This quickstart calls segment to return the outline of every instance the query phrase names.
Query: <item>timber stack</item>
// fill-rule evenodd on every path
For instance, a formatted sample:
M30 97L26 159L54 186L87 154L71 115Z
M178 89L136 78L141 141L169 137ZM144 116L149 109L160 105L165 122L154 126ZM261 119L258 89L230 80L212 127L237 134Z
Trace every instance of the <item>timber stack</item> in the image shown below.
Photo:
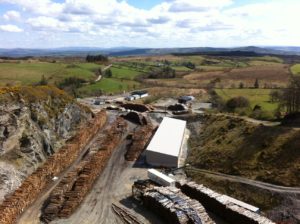
M46 187L49 182L51 182L54 177L57 176L74 162L82 151L83 147L87 145L96 134L103 127L106 122L106 112L104 111L97 114L94 119L89 122L84 127L80 128L79 132L72 138L67 141L66 145L57 152L48 158L48 160L39 168L27 178L17 190L6 198L0 207L0 223L11 224L15 222L17 218L22 212L25 209L37 199L39 195Z
M118 118L109 129L105 130L104 139L96 143L98 146L97 150L90 152L73 171L71 171L65 176L61 182L53 191L46 202L42 211L41 221L47 223L58 218L68 218L76 210L92 187L95 181L104 169L113 151L121 141L127 124L122 118Z

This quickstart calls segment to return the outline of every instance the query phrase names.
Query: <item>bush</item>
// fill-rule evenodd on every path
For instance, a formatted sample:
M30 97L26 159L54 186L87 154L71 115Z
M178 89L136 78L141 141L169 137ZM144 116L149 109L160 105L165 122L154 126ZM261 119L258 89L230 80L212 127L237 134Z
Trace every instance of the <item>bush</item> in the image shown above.
M70 77L65 79L60 83L59 83L58 87L62 89L66 87L73 86L76 88L80 88L81 87L84 82L85 84L85 80L80 78L74 77Z
M251 108L247 107L248 108L237 108L235 111L238 115L243 116L249 116L251 113Z
M274 112L261 110L257 110L253 111L250 117L260 120L270 120L274 119Z
M239 97L235 97L230 99L226 102L226 106L227 110L231 111L235 111L238 108L246 108L250 106L250 103L248 99L242 96L237 96Z
M106 62L108 61L108 57L101 55L89 55L86 57L86 61L89 62Z

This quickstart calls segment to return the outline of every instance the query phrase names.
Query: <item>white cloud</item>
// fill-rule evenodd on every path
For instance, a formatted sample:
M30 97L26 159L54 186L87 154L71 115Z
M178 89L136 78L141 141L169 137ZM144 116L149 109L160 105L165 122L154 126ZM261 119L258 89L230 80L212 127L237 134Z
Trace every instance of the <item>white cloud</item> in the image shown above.
M300 18L300 14L296 11L300 8L300 2L296 0L267 0L263 3L254 3L250 0L243 6L236 6L233 0L167 0L148 10L136 8L124 0L66 0L60 3L53 0L0 0L0 7L3 2L12 4L16 7L13 14L8 12L2 17L8 21L16 21L18 11L22 12L22 17L27 18L23 21L18 21L18 29L30 32L31 36L39 36L42 31L59 38L43 39L43 41L60 44L73 45L77 40L77 45L86 45L93 44L101 46L115 46L124 44L132 46L148 47L205 46L227 46L265 44L288 44L299 45L300 30L295 29ZM31 43L41 43L42 39L32 38L39 41ZM71 42L69 35L73 34Z
M8 24L9 25L0 25L0 31L11 32L22 32L23 30L17 26Z
M202 12L215 8L222 8L229 5L233 3L231 0L185 0L175 0L170 3L169 10L171 12Z
M56 15L62 11L62 4L58 3L53 2L55 1L47 0L0 0L0 3L7 3L15 5L20 7L24 12L28 13L32 13L40 15Z
M10 10L12 11L7 11L3 16L4 19L8 21L17 21L19 20L21 16L19 12L18 11Z

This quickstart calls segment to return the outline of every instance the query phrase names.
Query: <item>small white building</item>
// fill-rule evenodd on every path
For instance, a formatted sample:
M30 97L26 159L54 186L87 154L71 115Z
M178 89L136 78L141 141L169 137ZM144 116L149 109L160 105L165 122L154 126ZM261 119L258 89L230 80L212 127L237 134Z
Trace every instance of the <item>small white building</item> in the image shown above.
M181 152L182 145L184 138L186 126L186 121L165 117L161 123L159 127L151 141L148 146L145 153L146 157L146 162L152 166L161 167L178 167L178 163Z
M148 169L148 178L154 182L162 186L171 186L175 187L175 180L168 176L154 169Z

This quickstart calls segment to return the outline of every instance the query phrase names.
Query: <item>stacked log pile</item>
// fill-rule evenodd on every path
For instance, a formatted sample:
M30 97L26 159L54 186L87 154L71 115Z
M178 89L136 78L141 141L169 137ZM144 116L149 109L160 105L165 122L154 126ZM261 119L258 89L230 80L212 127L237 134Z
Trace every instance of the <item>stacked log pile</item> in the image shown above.
M223 195L203 186L204 185L199 185L194 182L181 182L181 189L183 193L192 198L197 200L204 205L207 209L212 211L226 220L231 223L255 224L275 224L275 223L259 214L253 212L235 204L232 202L227 200Z
M136 111L132 111L128 113L126 113L128 114L121 116L125 119L136 124L141 125L147 125L149 122L145 116L141 113L135 112Z
M57 218L68 218L78 207L84 198L91 189L96 179L101 173L104 169L113 151L121 141L123 133L127 123L122 119L118 118L115 122L110 129L106 130L104 138L97 151L92 152L79 164L77 168L64 177L60 184L55 188L49 197L42 211L41 220L47 223Z
M153 187L151 188L146 188L143 193L142 198L144 205L153 211L159 214L167 223L182 224L189 224L187 223L200 224L204 223L207 224L213 224L215 223L208 215L205 209L199 202L188 197L183 194L178 188L172 187Z
M6 198L0 207L0 223L10 224L15 222L15 221L25 208L34 202L42 191L52 179L53 177L57 176L74 162L80 153L84 146L88 144L95 135L102 128L106 121L106 112L99 112L93 120L80 129L78 133L71 139L67 143L64 147L50 157L44 164L28 177L16 191Z
M136 161L145 148L149 142L155 130L155 127L150 123L147 124L149 125L144 126L137 130L133 133L131 141L129 145L128 144L128 149L125 155L125 159L128 161Z
M154 110L154 109L151 105L137 104L131 103L127 103L120 106L124 108L126 108L124 109L140 112L145 112Z

